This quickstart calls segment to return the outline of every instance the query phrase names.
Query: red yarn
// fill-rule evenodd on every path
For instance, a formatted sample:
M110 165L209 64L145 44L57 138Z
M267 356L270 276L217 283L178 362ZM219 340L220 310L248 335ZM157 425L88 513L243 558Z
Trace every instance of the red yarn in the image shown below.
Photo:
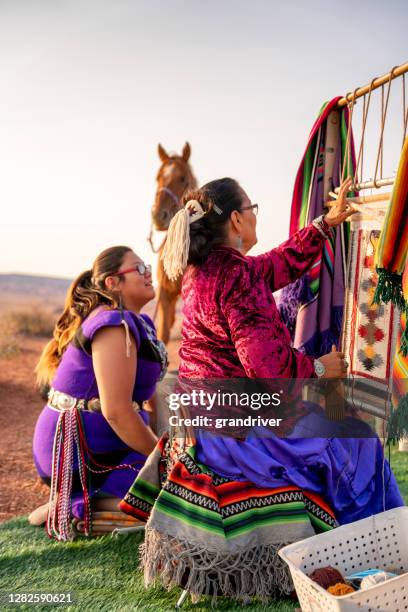
M339 583L345 583L344 579L341 573L335 568L331 566L315 569L309 576L312 580L318 584L326 590L330 587L335 585Z

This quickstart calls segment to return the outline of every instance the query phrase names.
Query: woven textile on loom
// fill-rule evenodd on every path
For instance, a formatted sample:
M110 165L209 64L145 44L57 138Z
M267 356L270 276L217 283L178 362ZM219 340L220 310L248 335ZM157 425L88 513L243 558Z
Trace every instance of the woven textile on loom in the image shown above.
M351 222L350 243L344 317L344 332L342 346L349 363L349 373L353 381L353 392L352 399L365 401L366 408L379 416L386 417L388 413L386 402L389 398L399 324L399 310L392 304L375 304L373 300L378 281L378 274L375 267L375 256L379 241L381 220L365 220L354 218Z
M408 138L406 138L402 150L395 181L391 197L380 236L374 262L378 273L378 283L374 297L375 304L390 304L399 309L399 327L397 339L397 346L393 368L392 400L393 408L388 428L389 436L397 439L408 435L408 328L407 324L408 304Z
M349 231L347 223L334 230L332 238L326 240L322 256L317 259L307 275L282 290L279 302L279 310L292 335L293 345L307 354L317 357L329 352L333 344L338 344L341 333L345 286L345 261L348 247ZM341 98L337 97L323 105L318 118L312 128L304 155L297 173L292 201L290 224L290 235L309 224L312 220L324 212L324 205L328 198L328 192L340 184L342 176L353 176L355 164L354 146L352 134L347 138L349 119L348 107L336 111L337 102ZM343 164L347 164L347 171L343 171Z

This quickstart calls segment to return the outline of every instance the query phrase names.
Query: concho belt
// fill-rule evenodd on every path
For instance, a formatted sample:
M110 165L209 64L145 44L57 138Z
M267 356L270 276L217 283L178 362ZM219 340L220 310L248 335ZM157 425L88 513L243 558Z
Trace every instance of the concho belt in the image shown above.
M67 394L51 388L48 395L48 406L59 411L66 411L74 408L75 407L82 410L93 412L101 412L101 403L99 398L93 398L89 400L76 398ZM133 401L132 406L135 411L139 411L141 407L140 403Z

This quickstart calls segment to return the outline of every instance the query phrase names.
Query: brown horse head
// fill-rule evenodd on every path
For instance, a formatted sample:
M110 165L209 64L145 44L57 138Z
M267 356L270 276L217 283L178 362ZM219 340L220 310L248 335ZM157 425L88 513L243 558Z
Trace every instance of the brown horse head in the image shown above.
M160 231L167 230L171 220L175 214L181 207L181 199L185 191L196 187L196 180L188 162L190 157L191 151L190 145L187 141L180 156L175 154L169 155L159 143L158 148L158 154L162 163L157 175L157 179L158 186L152 211L152 217L155 229Z

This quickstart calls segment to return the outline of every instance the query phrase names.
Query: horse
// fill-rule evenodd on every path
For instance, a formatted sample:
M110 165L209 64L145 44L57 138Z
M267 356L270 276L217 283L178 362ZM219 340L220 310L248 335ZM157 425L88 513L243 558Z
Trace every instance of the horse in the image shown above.
M164 231L168 229L171 219L182 206L181 199L186 190L197 188L197 182L189 163L191 148L188 142L185 142L181 155L173 154L169 155L160 143L158 147L158 153L161 163L156 179L157 187L154 204L152 208L152 230ZM167 344L170 335L170 331L174 323L177 299L181 291L181 277L175 281L170 281L164 271L161 255L165 242L165 238L158 250L159 257L157 277L158 281L158 293L156 310L157 318L157 337ZM153 250L156 253L152 243L152 231L149 240Z

